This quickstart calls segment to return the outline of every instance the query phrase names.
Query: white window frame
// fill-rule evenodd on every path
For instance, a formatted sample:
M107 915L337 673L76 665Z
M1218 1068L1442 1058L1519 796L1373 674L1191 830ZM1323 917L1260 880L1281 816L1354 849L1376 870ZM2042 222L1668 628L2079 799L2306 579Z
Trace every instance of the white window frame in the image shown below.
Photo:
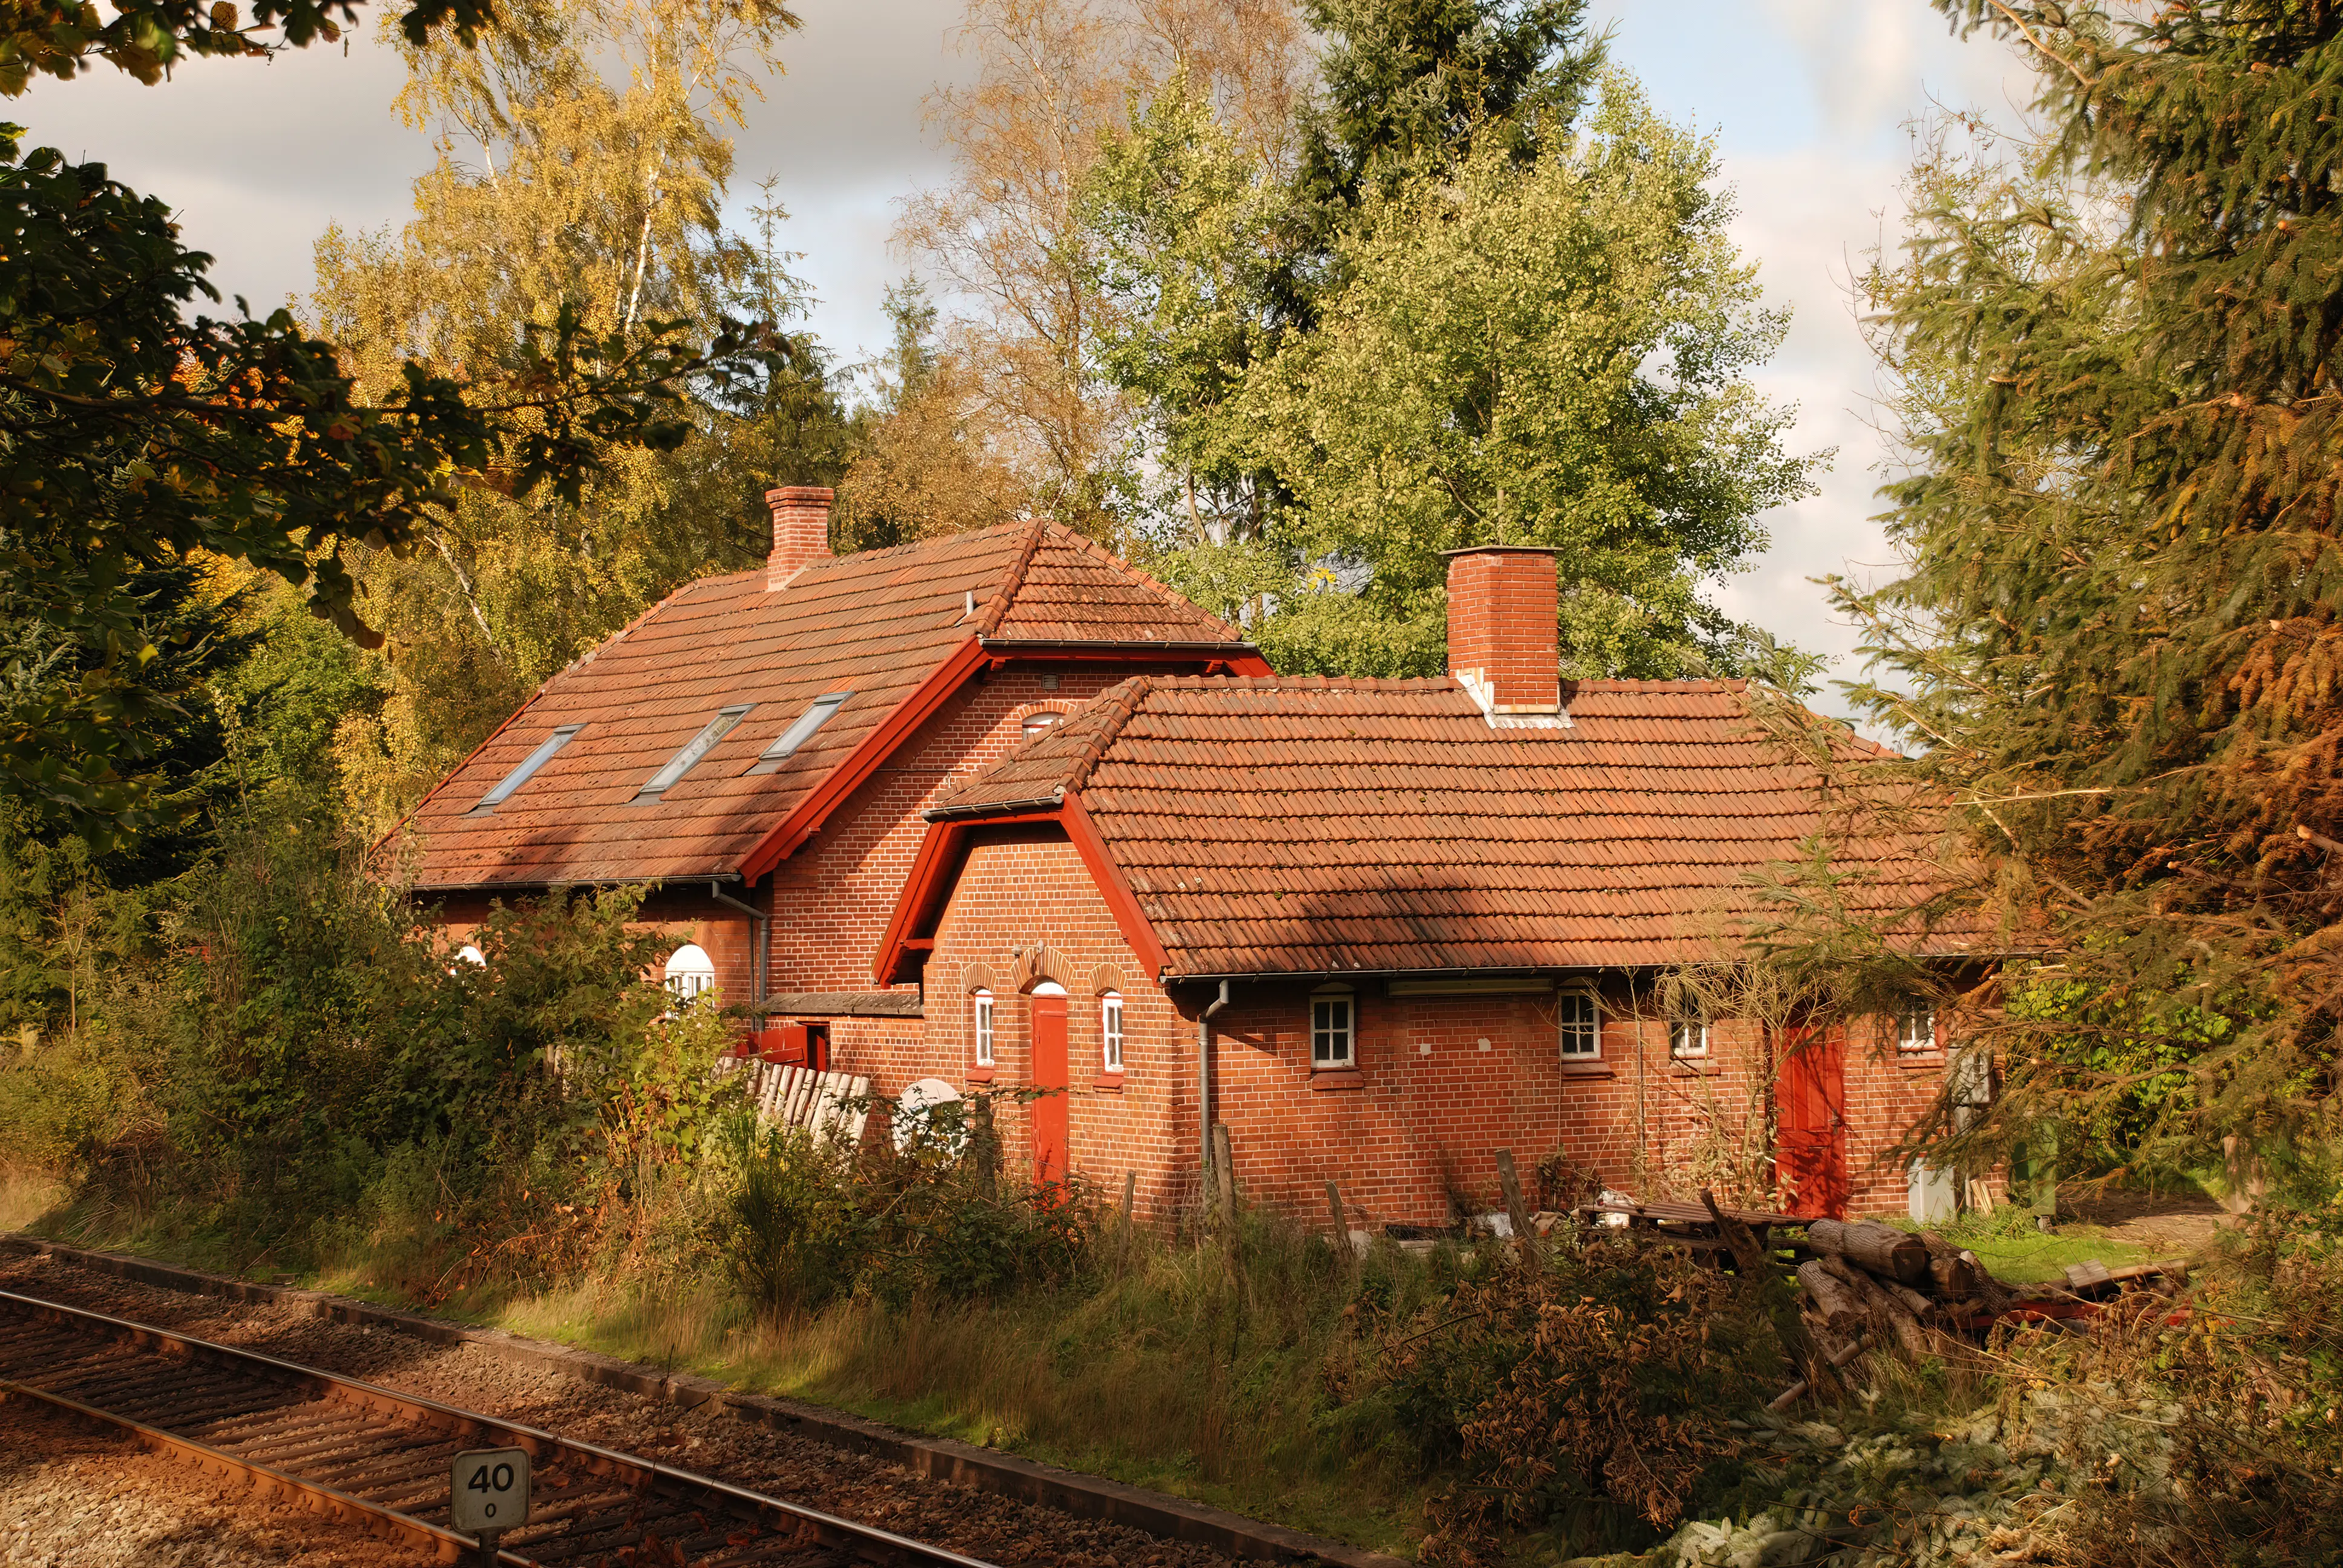
M1685 1012L1670 1019L1668 1040L1671 1060L1695 1060L1706 1059L1711 1053L1713 1021L1703 1012Z
M716 975L712 958L696 942L686 942L670 955L664 967L663 986L684 1006L716 988ZM678 972L677 960L696 953L699 961Z
M1556 1013L1560 1058L1564 1066L1602 1061L1602 1031L1604 1015L1599 995L1591 986L1566 987L1556 992ZM1573 1034L1583 1029L1589 1031L1590 1049L1582 1050L1572 1050ZM1584 1020L1573 1020L1565 1013L1575 1002L1584 1002L1589 1017Z
M990 990L980 989L973 993L971 1010L975 1065L988 1070L995 1066L995 1028L994 998Z
M1356 1017L1355 994L1348 988L1330 988L1312 992L1310 1000L1311 1066L1313 1071L1354 1070L1356 1062ZM1321 1051L1322 1039L1330 1048L1339 1043L1339 1054Z
M1110 990L1101 994L1101 1069L1104 1073L1120 1074L1124 1070L1124 1001L1120 992Z
M1934 1054L1941 1050L1936 1012L1934 1003L1923 998L1910 998L1899 1008L1894 1017L1897 1050L1900 1055ZM1916 1020L1920 1026L1916 1031L1912 1027Z

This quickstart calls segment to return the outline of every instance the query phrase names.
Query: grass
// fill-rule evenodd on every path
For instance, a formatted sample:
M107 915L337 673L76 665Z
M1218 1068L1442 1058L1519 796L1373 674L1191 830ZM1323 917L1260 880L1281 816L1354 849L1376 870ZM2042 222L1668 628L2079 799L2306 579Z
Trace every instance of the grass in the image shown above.
M1353 1448L1327 1394L1327 1361L1340 1358L1340 1303L1298 1333L1286 1309L1325 1302L1325 1290L1300 1289L1273 1259L1247 1258L1270 1281L1227 1283L1219 1252L1144 1239L1117 1278L1089 1289L1035 1292L974 1304L846 1302L809 1318L759 1323L713 1283L659 1290L581 1286L513 1302L493 1320L499 1328L719 1380L744 1390L817 1402L934 1436L956 1438L1402 1554L1422 1535L1420 1481Z

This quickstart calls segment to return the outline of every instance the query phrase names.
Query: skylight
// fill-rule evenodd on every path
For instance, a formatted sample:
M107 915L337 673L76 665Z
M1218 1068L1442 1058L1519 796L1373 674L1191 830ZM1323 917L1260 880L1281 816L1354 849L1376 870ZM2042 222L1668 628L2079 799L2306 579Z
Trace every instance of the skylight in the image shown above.
M544 741L485 795L470 814L487 814L514 793L568 743L584 726L573 724L558 727Z
M742 721L754 704L745 704L723 709L645 784L636 799L656 798L679 780Z
M803 746L853 694L850 690L820 695L781 733L748 771L751 774L768 774L777 771L781 764Z

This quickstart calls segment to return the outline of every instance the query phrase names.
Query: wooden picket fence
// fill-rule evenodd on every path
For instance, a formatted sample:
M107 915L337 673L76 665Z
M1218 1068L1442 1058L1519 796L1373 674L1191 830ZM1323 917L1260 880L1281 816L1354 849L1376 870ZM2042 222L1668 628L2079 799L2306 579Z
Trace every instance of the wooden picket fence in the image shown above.
M774 1124L806 1131L817 1143L839 1141L850 1150L860 1145L868 1119L869 1078L728 1056L718 1059L715 1070L719 1078L744 1069L749 1075L747 1088L760 1124Z

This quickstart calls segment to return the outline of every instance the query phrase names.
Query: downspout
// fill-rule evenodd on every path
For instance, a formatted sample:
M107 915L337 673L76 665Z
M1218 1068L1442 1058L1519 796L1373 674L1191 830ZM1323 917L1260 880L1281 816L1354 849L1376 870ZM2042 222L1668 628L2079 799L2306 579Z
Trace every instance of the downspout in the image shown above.
M752 903L744 902L722 891L720 882L711 879L709 891L712 900L745 912L750 919L752 950L750 971L751 998L749 1010L759 1028L762 1026L768 990L769 960L769 924L770 916L757 910Z
M1210 1020L1229 1003L1231 981L1224 979L1220 981L1218 997L1202 1010L1198 1019L1198 1040L1200 1072L1200 1174L1207 1182L1207 1196L1209 1201L1209 1177L1212 1162L1212 1032Z

